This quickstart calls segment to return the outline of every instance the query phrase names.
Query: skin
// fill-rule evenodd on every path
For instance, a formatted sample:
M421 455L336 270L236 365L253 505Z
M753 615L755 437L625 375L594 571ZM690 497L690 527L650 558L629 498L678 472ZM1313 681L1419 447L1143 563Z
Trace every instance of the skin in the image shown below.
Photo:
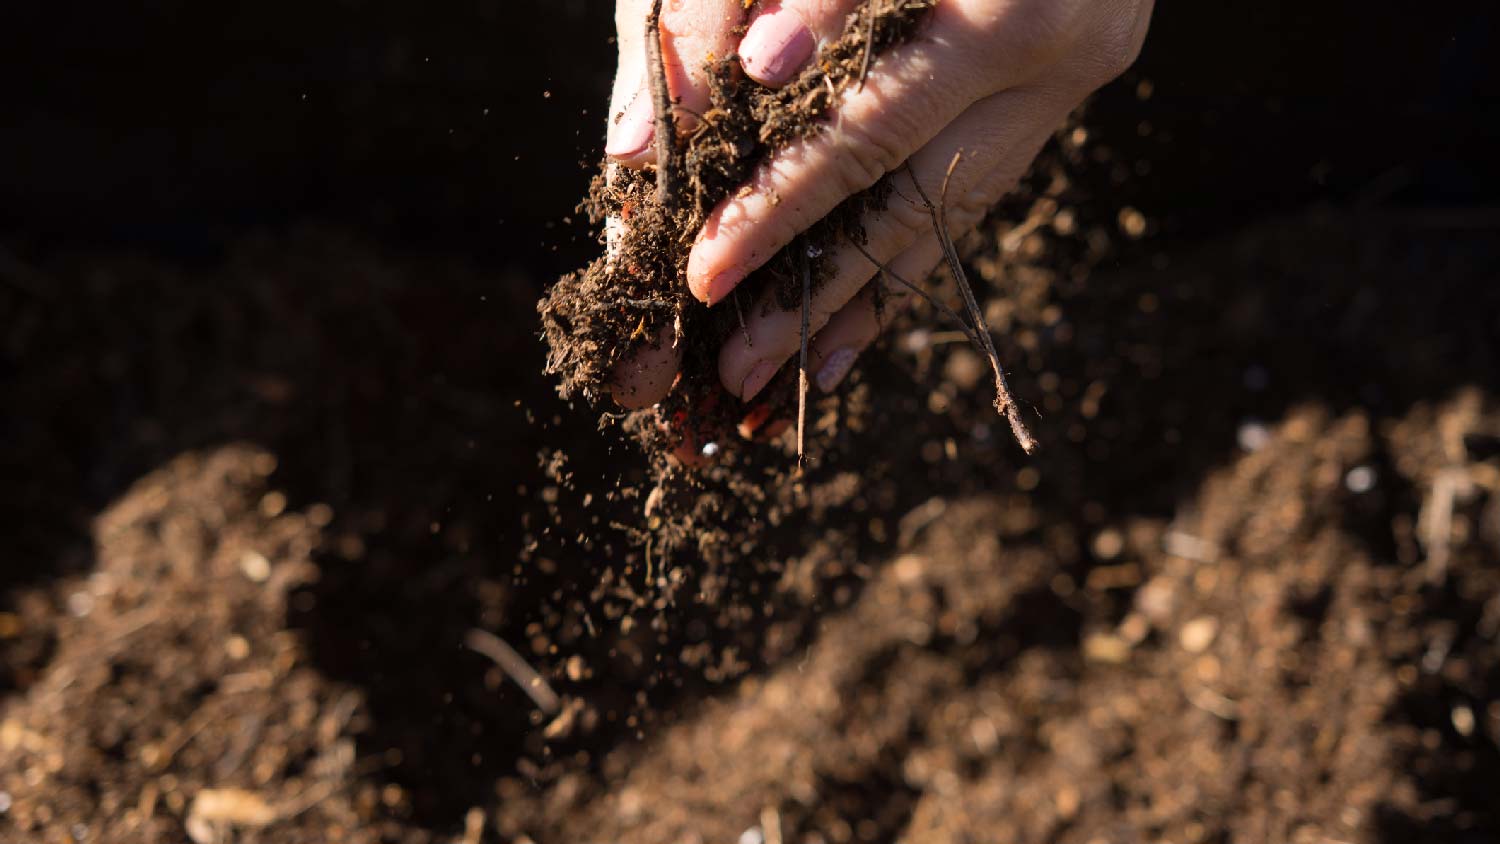
M947 194L949 225L955 239L973 227L1016 184L1047 139L1083 99L1134 63L1149 24L1153 0L941 0L916 38L874 59L862 89L847 91L828 121L832 128L786 147L759 168L747 185L710 214L689 256L687 281L693 294L711 306L721 306L739 282L847 198L892 173L891 199L864 219L869 255L906 279L923 279L943 258L926 209L910 181L914 176L936 202L949 163L962 152ZM816 45L837 39L858 0L785 0L759 3L748 17L740 0L666 0L662 17L664 57L672 95L685 107L676 113L688 129L708 103L702 68L708 56L738 53L748 75L769 86L785 84L814 57ZM869 284L877 269L853 244L832 250L833 275L811 298L809 364L816 388L831 392L881 330ZM650 139L643 26L650 0L617 0L616 20L620 52L605 150L620 167L641 168L655 160ZM718 367L725 390L747 402L800 350L801 313L766 302L753 306L744 307L751 345L736 338L721 348ZM668 394L680 361L668 336L617 369L613 391L617 403L630 408L650 406ZM743 40L733 30L748 23Z

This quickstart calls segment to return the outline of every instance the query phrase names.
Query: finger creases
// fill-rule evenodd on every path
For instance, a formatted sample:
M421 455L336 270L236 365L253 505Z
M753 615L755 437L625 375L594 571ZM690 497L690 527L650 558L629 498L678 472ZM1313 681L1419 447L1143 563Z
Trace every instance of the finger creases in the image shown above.
M993 80L974 70L985 58L969 47L959 47L936 21L922 36L881 55L869 68L862 85L845 88L838 105L820 132L787 145L757 169L746 187L711 211L691 252L687 270L690 289L702 302L719 302L741 280L853 194L866 189L932 141L937 134L990 92Z
M834 366L823 380L835 387L845 373L837 373L878 335L877 300L869 282L885 267L902 278L888 277L884 283L894 293L907 293L906 283L918 288L942 255L933 228L933 215L922 198L923 193L934 203L943 202L951 236L958 237L977 223L988 209L1015 185L1047 138L1066 115L1067 106L1048 92L1018 89L986 98L968 109L919 151L892 178L883 204L860 220L864 238L843 240L831 246L809 301L810 368L815 374L825 366ZM780 367L800 351L802 340L801 310L780 307L774 290L768 290L757 304L747 308L745 331L749 342L726 341L720 351L719 368L722 383L729 392L745 400L747 378L754 386L763 379L750 379L750 374ZM845 348L853 353L831 361L834 355Z

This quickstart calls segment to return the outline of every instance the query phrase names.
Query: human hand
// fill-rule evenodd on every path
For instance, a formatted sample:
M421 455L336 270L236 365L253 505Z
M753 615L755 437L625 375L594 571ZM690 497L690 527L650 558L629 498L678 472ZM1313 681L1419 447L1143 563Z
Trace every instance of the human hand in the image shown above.
M881 329L872 280L880 264L903 278L923 279L944 257L921 193L937 198L955 156L945 211L953 238L970 229L1016 184L1049 136L1086 96L1134 62L1145 36L1154 0L940 0L915 38L873 59L861 87L848 90L826 120L834 127L783 147L760 166L746 187L721 203L707 218L688 257L687 280L692 294L712 307L724 301L742 280L845 200L891 173L894 187L883 207L864 216L867 244L838 243L828 257L831 272L810 299L808 369L817 388L832 392ZM758 4L742 40L735 33L745 22L742 0L668 0L660 23L669 86L687 121L707 108L708 90L703 68L708 56L738 53L747 76L775 88L795 78L823 44L838 39L859 0L783 0ZM605 152L620 166L638 168L654 162L652 109L642 37L650 0L618 0L617 14L620 54ZM749 403L801 347L802 312L783 308L771 296L744 311L749 342L727 341L719 352L718 369L725 391ZM680 363L678 346L665 337L617 368L612 391L618 403L633 408L653 405L669 392Z

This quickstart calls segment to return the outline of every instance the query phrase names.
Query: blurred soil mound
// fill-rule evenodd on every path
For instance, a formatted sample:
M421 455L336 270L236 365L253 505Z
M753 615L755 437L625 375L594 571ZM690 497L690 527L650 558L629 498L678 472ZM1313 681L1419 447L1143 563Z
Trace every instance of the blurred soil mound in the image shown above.
M631 539L650 487L634 453L552 398L535 339L514 327L536 288L423 258L393 257L327 231L246 243L221 266L192 268L103 255L37 264L10 257L2 267L4 529L15 560L0 578L0 840L392 841L881 840L1478 841L1500 835L1489 787L1500 774L1500 247L1494 219L1480 212L1312 211L1194 246L1135 240L1118 261L1060 259L1053 250L1148 230L1128 215L1064 213L1065 202L989 228L972 261L1044 450L1034 462L1020 458L990 409L982 360L918 315L891 339L892 364L855 386L879 401L858 428L832 430L803 498L789 498L732 567L700 567L689 550L661 559ZM506 640L564 700L564 718L545 717L502 669L462 645L475 627Z

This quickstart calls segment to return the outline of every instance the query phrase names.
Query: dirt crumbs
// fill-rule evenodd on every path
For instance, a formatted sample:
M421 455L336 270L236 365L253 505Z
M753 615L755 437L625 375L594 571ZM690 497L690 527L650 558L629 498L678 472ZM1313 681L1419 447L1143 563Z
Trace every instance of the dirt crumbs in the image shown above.
M65 586L65 611L48 622L53 642L48 668L4 712L0 725L0 792L7 799L0 825L6 841L177 841L186 836L199 844L223 841L322 842L339 829L341 841L400 841L399 828L388 820L405 798L400 790L360 780L391 760L360 755L355 740L369 720L360 691L322 678L285 622L290 592L319 575L311 556L332 513L325 505L290 512L284 495L266 488L277 459L248 445L189 455L144 478L95 521L100 554L94 572Z
M1210 475L1175 517L1105 525L1094 535L1091 552L1101 562L1079 583L1063 573L1046 525L1023 497L929 501L903 527L912 539L873 579L850 610L826 621L815 643L793 663L746 682L640 748L618 751L603 762L603 786L572 783L535 800L516 784L498 808L502 834L560 841L1061 841L1139 840L1395 841L1410 827L1497 830L1467 799L1436 799L1432 757L1449 748L1447 788L1495 760L1500 711L1495 682L1500 596L1500 463L1472 458L1462 443L1500 434L1500 408L1470 390L1439 407L1423 407L1380 433L1364 414L1297 409L1244 456ZM1394 547L1351 532L1348 525L1375 483L1410 483L1425 491L1423 524L1475 517L1473 534L1457 546L1397 515ZM1432 494L1431 451L1466 493L1462 504ZM1415 698L1442 704L1409 722Z
M380 252L321 232L243 245L219 272L100 257L32 269L32 286L0 285L0 309L14 313L0 398L27 413L0 418L1 514L15 562L0 569L0 842L400 842L730 841L829 844L872 841L1479 842L1500 836L1491 791L1500 766L1500 367L1500 241L1481 219L1410 212L1309 213L1245 228L1191 249L1142 247L1125 266L1101 269L1106 228L1140 229L1135 217L1071 201L1044 165L1039 199L985 224L972 264L1025 401L1047 414L1048 448L1022 463L991 408L982 359L918 318L892 335L889 366L862 373L853 393L881 390L884 410L838 428L842 458L812 469L800 494L766 479L740 496L704 489L673 555L653 544L655 481L584 413L567 415L540 374L541 352L495 326L536 289ZM719 529L721 517L760 523L752 541Z
M862 237L856 222L867 204L880 201L879 189L852 199L809 234L777 255L736 294L736 306L711 310L694 299L684 283L688 251L707 214L749 178L755 167L778 149L820 130L820 121L846 90L861 84L872 59L915 34L935 0L872 0L849 16L843 36L827 46L801 76L780 90L768 89L745 77L735 56L712 60L708 69L712 108L704 115L680 115L679 125L691 120L693 128L679 137L657 172L635 172L606 164L583 206L596 226L619 220L618 242L608 241L605 255L583 270L560 279L539 306L549 350L547 372L557 376L562 396L581 395L595 402L607 395L613 369L646 345L684 344L682 380L661 407L641 412L630 427L652 455L671 449L683 435L686 411L691 408L695 441L732 443L734 427L746 410L719 389L716 371L717 348L738 326L740 299L754 303L763 287L774 284L781 301L798 302L805 274L815 286L821 270L807 255L823 251L817 246L838 237ZM658 184L675 186L663 193Z

